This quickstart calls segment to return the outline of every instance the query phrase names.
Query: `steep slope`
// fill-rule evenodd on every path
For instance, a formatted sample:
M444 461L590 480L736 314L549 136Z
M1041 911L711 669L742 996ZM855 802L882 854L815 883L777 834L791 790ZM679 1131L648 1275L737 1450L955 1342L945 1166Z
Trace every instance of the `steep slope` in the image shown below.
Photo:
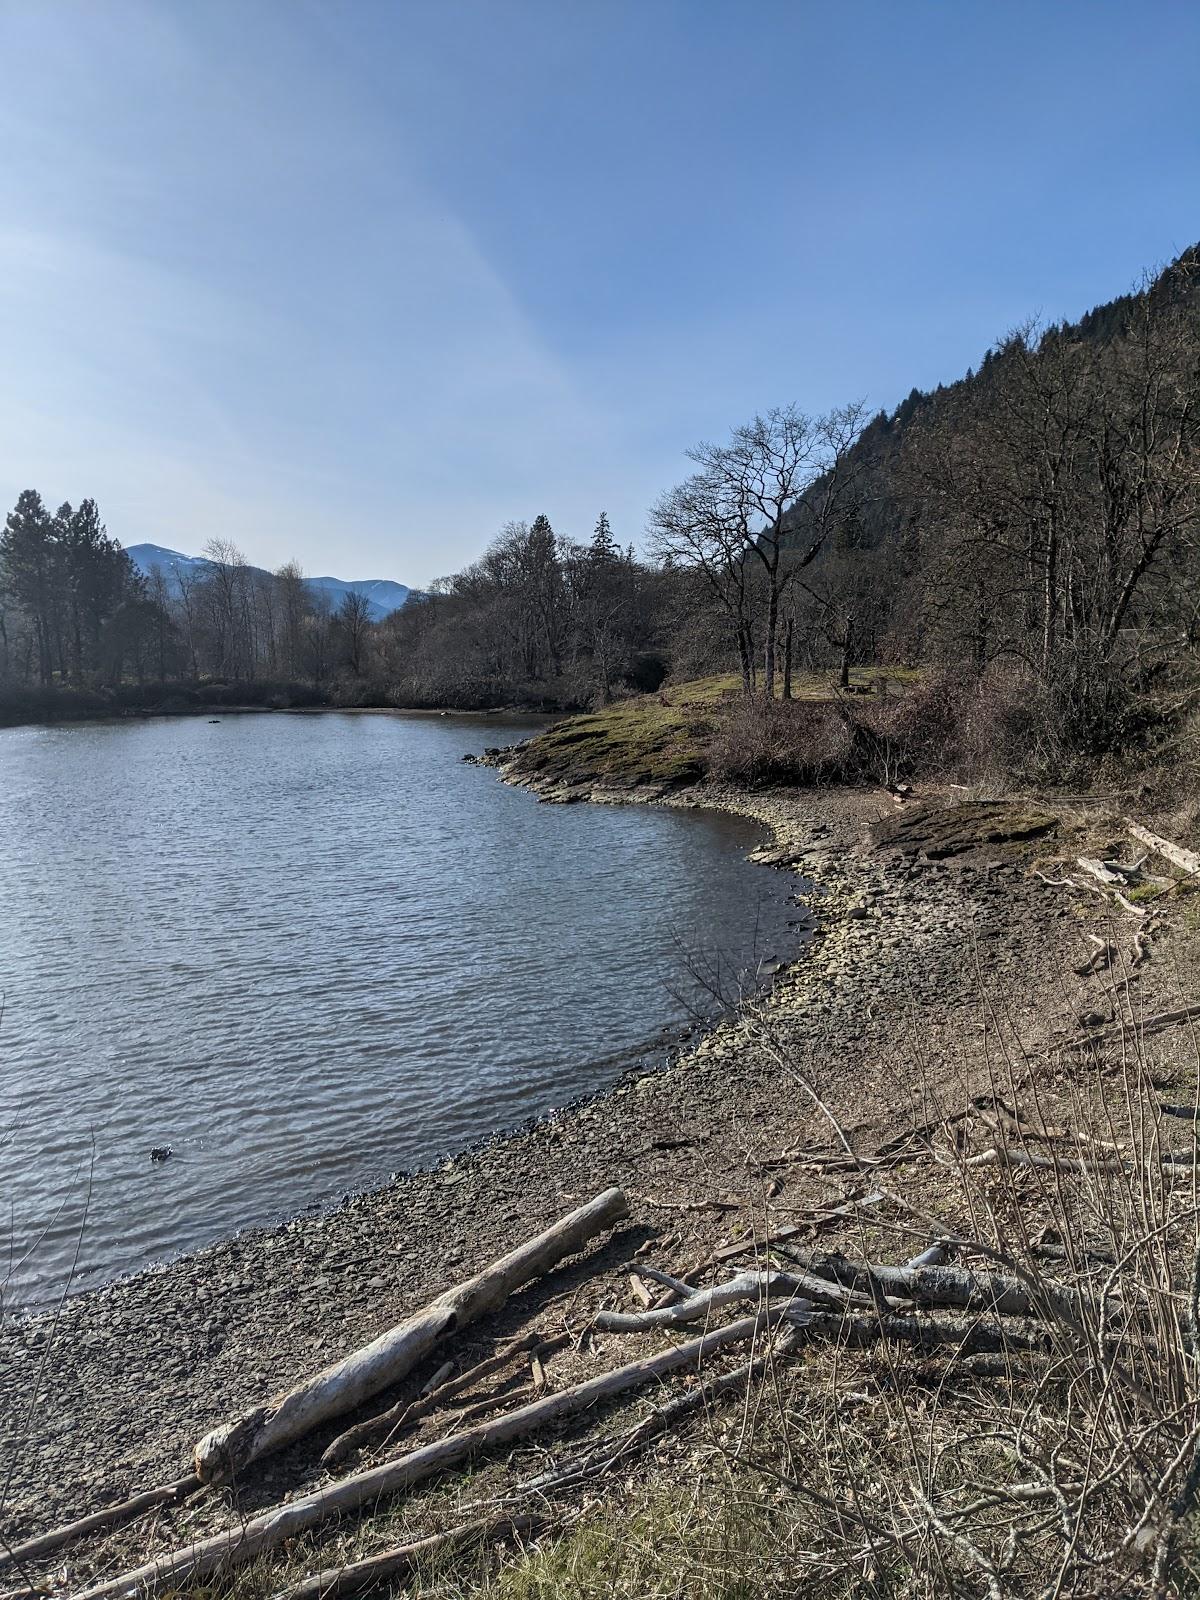
M968 412L977 407L988 407L988 369L998 357L998 349L986 349L977 368L969 368L964 376L927 392L915 388L890 412L881 409L867 425L850 455L855 465L864 465L863 486L852 528L845 530L850 546L862 550L901 540L905 523L905 497L898 480L907 440L914 424L946 412ZM1148 292L1152 309L1187 308L1200 315L1200 246L1190 247L1156 277ZM1103 345L1127 332L1139 305L1139 294L1130 291L1084 313L1075 322L1062 324L1059 329L1070 340L1085 344Z

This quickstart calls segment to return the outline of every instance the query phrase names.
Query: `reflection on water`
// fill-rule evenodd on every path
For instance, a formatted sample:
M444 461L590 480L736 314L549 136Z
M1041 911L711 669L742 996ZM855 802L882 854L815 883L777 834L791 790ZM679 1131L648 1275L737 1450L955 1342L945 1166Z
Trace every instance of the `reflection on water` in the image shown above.
M0 731L0 1249L0 1279L21 1299L60 1288L78 1248L77 1284L93 1282L428 1160L611 1081L638 1047L687 1012L697 968L745 969L776 954L785 929L787 880L742 859L760 834L744 821L698 811L541 805L460 756L525 731L492 720L328 713L317 716L253 715Z

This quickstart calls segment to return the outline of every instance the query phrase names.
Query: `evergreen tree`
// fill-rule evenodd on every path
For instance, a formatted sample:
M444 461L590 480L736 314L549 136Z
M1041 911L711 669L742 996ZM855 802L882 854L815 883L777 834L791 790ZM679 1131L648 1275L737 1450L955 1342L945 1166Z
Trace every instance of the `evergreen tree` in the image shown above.
M590 558L598 564L620 560L620 550L612 534L610 523L606 512L602 511L595 526L590 548Z
M16 604L30 618L38 657L38 674L42 684L49 684L53 678L54 590L54 549L50 517L39 494L31 489L21 493L13 510L7 516L4 531L0 538L0 583Z

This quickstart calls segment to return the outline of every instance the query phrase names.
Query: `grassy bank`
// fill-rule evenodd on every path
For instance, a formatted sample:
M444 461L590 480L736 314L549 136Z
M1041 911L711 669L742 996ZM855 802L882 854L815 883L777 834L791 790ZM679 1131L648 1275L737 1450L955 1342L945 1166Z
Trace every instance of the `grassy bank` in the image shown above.
M819 748L818 729L834 723L840 728L871 704L894 705L920 678L909 669L881 675L875 668L852 671L849 693L832 688L828 675L802 675L795 680L792 700L766 707L759 701L748 707L737 675L727 674L690 681L569 718L524 745L513 763L513 775L536 780L541 785L590 783L615 789L682 787L709 775L742 779L773 776L770 760L757 759L755 772L730 771L728 743L731 730L753 730L746 742L785 750L798 744L813 751ZM792 775L802 782L806 775L798 769ZM796 767L795 748L788 759ZM766 718L772 726L758 729Z

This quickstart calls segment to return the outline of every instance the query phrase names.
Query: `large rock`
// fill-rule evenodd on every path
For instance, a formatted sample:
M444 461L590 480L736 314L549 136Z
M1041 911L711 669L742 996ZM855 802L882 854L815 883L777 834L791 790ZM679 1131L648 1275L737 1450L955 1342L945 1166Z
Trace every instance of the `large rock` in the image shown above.
M928 805L902 811L873 824L868 837L873 848L891 849L910 854L924 854L928 859L937 860L996 845L1026 841L1051 833L1060 820L1050 812L1019 802L964 802L947 807Z

